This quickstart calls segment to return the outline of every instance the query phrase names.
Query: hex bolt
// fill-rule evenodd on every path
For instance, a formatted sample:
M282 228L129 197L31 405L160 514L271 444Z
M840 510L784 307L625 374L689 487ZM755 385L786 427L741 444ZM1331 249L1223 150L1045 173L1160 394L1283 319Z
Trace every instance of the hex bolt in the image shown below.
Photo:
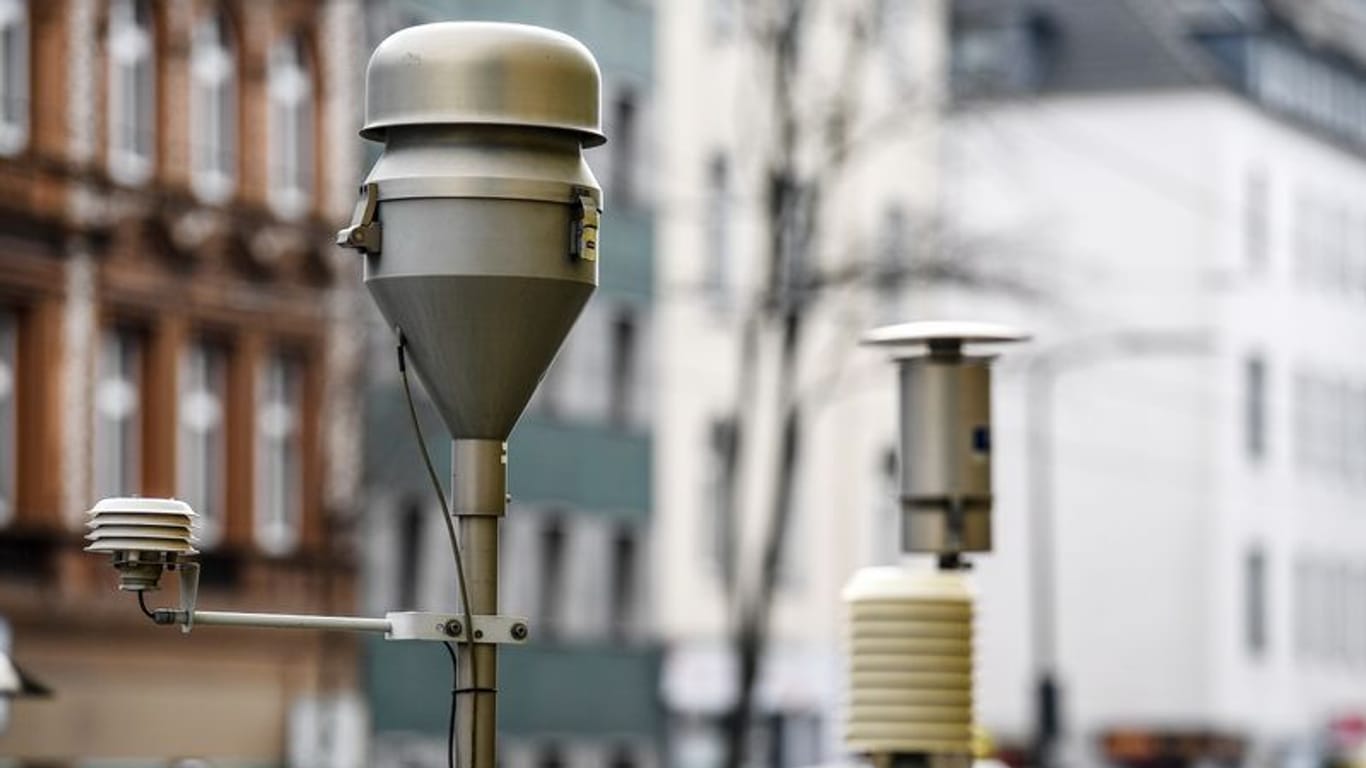
M511 628L511 636L516 640L525 640L528 635L528 628L525 623L517 622Z
M463 626L458 620L453 619L446 621L442 628L443 632L451 637L459 637L463 632Z

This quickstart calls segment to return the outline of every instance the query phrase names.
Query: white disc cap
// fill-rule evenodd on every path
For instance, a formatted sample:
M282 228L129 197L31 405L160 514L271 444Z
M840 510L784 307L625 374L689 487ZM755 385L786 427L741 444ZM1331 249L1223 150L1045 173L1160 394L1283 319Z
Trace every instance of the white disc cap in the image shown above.
M982 343L1001 343L1025 341L1030 338L1029 334L1006 324L969 321L917 321L879 327L866 333L861 340L864 345L879 346L907 346L935 342Z

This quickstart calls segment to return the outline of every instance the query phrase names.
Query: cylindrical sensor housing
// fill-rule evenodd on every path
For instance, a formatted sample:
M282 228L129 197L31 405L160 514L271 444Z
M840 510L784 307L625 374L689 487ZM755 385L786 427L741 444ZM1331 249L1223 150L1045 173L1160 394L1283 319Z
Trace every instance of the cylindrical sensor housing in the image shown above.
M902 551L944 553L990 551L992 542L990 370L990 358L933 355L900 359L900 410Z
M902 552L947 555L990 550L992 545L991 436L991 357L964 355L964 344L1013 342L1026 339L1027 335L1007 326L981 322L923 321L881 327L866 334L864 344L897 348L899 370Z

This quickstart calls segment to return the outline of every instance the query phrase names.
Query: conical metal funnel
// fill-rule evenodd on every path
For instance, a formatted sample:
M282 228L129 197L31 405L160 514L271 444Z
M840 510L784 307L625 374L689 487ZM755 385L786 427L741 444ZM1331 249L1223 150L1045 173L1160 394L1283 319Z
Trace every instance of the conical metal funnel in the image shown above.
M505 440L597 283L597 226L602 192L582 156L582 148L603 142L599 127L600 74L590 52L574 39L548 30L511 24L443 23L410 28L387 38L374 53L367 71L365 137L384 141L386 148L367 178L352 226L340 233L339 242L366 252L365 285L390 324L403 334L411 361L454 438Z
M407 249L394 246L390 237L381 256L369 258L365 285L391 326L402 332L410 360L454 438L506 439L595 287L597 269L571 263L565 250L570 217L563 206L467 201L460 211L449 211L436 227L429 221ZM385 210L386 234L397 226L396 221L435 212L420 209L440 207L447 201L419 200ZM499 256L496 273L486 263ZM592 279L574 279L580 270Z

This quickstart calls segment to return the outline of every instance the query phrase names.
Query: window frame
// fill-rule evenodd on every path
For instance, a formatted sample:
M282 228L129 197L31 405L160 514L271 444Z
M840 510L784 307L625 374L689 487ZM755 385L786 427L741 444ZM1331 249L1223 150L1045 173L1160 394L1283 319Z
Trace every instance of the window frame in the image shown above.
M21 370L20 342L23 317L20 308L0 303L0 463L0 503L0 530L11 524L17 516L19 467L19 392L23 374Z
M569 571L571 538L570 516L560 509L552 509L545 512L537 529L536 550L539 577L535 597L535 617L542 627L540 635L551 642L558 640L564 633L564 586Z
M306 41L302 33L294 32L279 38L271 47L268 59L267 94L268 149L267 156L268 197L272 210L281 218L298 219L308 211L314 200L316 164L312 149L314 145L316 97L315 73Z
M189 68L191 141L200 141L199 145L191 145L191 186L200 200L212 204L220 204L232 199L238 184L240 100L238 90L240 86L238 48L232 22L225 10L214 8L203 14L195 21L192 33Z
M707 218L703 283L704 289L714 310L723 312L730 306L732 289L733 235L732 201L734 186L734 173L728 153L719 150L712 153L707 162L705 183Z
M1259 545L1252 545L1244 556L1244 643L1249 655L1256 659L1265 658L1270 651L1270 638L1269 563L1265 549Z
M637 182L637 161L640 144L641 112L641 100L639 92L634 86L627 84L618 89L611 102L611 116L613 131L613 140L610 144L609 191L615 205L628 209L636 208L640 201L640 191Z
M1245 357L1243 364L1244 451L1249 462L1255 465L1263 464L1268 460L1270 451L1269 440L1269 370L1264 356L1253 352Z
M642 335L640 314L637 308L629 304L624 304L615 308L611 317L608 354L608 382L607 421L618 430L632 427L637 421L637 407L640 399Z
M307 513L307 453L305 441L308 365L305 357L290 349L276 347L263 356L255 373L252 447L253 465L253 539L263 552L273 556L284 556L294 554L302 544ZM266 478L273 468L279 468L281 480L293 484L282 486L283 493L279 499L270 499ZM277 363L283 380L285 402L269 400ZM271 450L276 440L286 455L278 458ZM274 500L285 504L278 517L274 513ZM293 467L287 460L289 450L294 453ZM285 434L268 434L278 429Z
M231 401L232 349L228 342L215 334L200 332L189 337L177 352L176 423L175 437L177 450L175 466L177 495L191 505L200 516L199 539L204 548L210 548L221 542L226 532L229 506L229 487L231 439L229 435L232 423L229 410ZM201 393L217 399L216 434L203 439L217 443L217 483L205 481L206 491L214 497L208 502L188 489L188 460L194 451L188 440L195 425L186 423L188 398ZM209 388L192 392L188 390L193 355L198 352L217 356L218 371L205 370L205 378L218 380L217 392L213 392L213 381L206 384ZM212 368L206 356L205 368Z
M31 83L32 71L31 48L31 16L27 0L0 0L0 155L11 156L18 154L27 148L31 129ZM18 47L12 58L15 63L22 63L21 71L11 81L8 75L6 63L12 59L5 48L6 35L11 26L19 28L14 39ZM12 83L19 93L10 94L7 87ZM8 108L17 101L13 116Z
M607 622L612 638L619 642L630 641L636 637L642 624L642 564L644 556L642 544L646 539L637 523L624 523L614 527L610 540L610 558L608 586L608 613Z
M156 25L152 3L147 0L112 0L106 34L106 132L108 173L116 182L130 186L142 185L151 178L155 168L158 98L156 42ZM139 105L139 95L144 88L146 104ZM139 16L146 22L145 28L139 25ZM131 104L128 115L124 109Z
M149 334L144 326L116 317L100 326L96 350L96 370L92 407L92 454L91 477L92 501L107 497L137 495L142 493L144 468L147 457L146 405L148 376ZM101 414L101 398L114 399L108 374L107 345L115 338L119 343L119 374L130 373L136 378L121 381L133 389L132 404L124 418ZM131 451L132 458L121 457L113 471L121 473L117 486L107 484L102 477L102 452L107 434L101 433L104 420L126 422L112 438L118 440L122 451ZM124 360L129 340L134 342L131 363Z

